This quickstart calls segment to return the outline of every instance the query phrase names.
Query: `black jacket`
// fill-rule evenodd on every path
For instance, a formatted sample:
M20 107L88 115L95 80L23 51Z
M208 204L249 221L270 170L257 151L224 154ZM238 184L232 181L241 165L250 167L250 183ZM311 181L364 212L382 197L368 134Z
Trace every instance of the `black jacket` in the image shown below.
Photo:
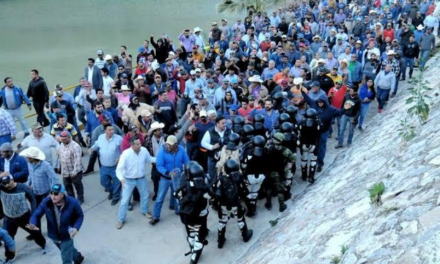
M349 93L347 93L343 101L342 107L348 102L352 104L352 107L348 109L345 109L344 114L345 115L349 117L354 117L356 121L357 117L360 115L361 105L361 101L358 95L355 95L355 98L351 97Z
M408 44L403 47L403 56L407 58L418 58L420 50L419 47L418 43L416 42L410 43L412 42L408 42Z
M33 101L36 101L40 103L47 103L49 100L49 93L46 82L45 82L44 78L40 77L36 80L32 79L29 84L27 93L27 97L33 99Z

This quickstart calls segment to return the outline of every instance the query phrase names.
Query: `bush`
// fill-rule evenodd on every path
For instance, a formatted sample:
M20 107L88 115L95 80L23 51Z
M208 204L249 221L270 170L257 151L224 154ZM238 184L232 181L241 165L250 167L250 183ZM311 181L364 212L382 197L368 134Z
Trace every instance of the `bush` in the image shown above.
M406 99L406 103L410 105L407 111L409 115L413 116L416 115L419 121L422 125L426 123L429 117L430 111L429 105L426 101L431 98L428 94L425 94L433 89L428 86L429 83L423 79L423 71L421 71L417 77L413 79L410 83L413 84L413 87L409 88L410 95L408 99Z
M371 203L375 206L381 206L382 204L382 202L381 197L385 190L385 186L383 182L379 182L381 183L375 184L368 190L370 195L370 199Z
M407 120L406 118L400 121L400 126L398 129L399 134L405 141L409 141L415 138L416 135L415 130L415 126L411 125Z

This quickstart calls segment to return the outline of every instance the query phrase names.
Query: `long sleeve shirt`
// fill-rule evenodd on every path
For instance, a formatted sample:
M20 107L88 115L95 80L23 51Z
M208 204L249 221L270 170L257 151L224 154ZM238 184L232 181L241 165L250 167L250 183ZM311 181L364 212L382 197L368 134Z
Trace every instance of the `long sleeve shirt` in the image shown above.
M145 177L145 173L146 163L152 163L156 162L156 158L151 156L147 149L141 146L139 153L136 153L131 147L124 151L120 157L120 159L116 169L116 175L119 180L126 179L133 179Z
M173 153L166 150L166 147L163 147L158 151L156 159L156 165L157 169L163 176L168 177L170 172L178 168L181 172L182 170L184 165L188 163L189 162L189 158L186 152L182 146L178 146L178 150L177 151Z
M17 130L13 119L11 115L3 109L0 109L0 136L9 135L14 136L17 134Z
M67 145L61 144L60 148L58 152L59 160L59 165L58 165L61 170L61 175L64 177L72 177L76 175L83 170L82 159L82 149L76 142L72 141Z
M29 171L29 176L26 185L31 187L32 191L35 195L41 195L49 193L51 186L58 183L58 178L54 171L52 166L49 162L45 161L41 161L40 163L35 166L28 163Z
M103 134L98 137L97 141L93 144L92 149L98 151L100 159L102 166L108 167L112 167L116 166L116 162L121 154L121 149L122 137L118 135L114 134L109 140L106 135L107 134Z
M11 189L8 189L2 186L0 187L1 193L1 198L3 207L3 211L4 215L10 218L17 218L24 215L25 213L29 212L29 208L28 201L31 206L32 213L36 208L36 200L30 189L26 185L21 183L17 183L15 187Z
M44 153L46 158L45 161L46 161L52 164L52 150L53 148L57 150L58 150L60 146L59 142L56 141L55 138L46 133L43 133L42 137L38 139L33 135L31 135L25 138L21 144L22 148L19 150L23 150L29 147L34 146L32 147L37 147Z

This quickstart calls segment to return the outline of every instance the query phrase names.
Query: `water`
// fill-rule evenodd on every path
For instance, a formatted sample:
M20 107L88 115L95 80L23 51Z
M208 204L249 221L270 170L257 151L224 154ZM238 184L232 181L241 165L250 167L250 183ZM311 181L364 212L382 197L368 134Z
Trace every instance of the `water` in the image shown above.
M51 91L57 82L67 86L77 83L79 79L84 73L88 57L96 58L96 50L103 49L106 54L119 54L120 45L127 45L130 53L135 57L139 46L154 33L156 39L164 33L168 33L177 45L177 36L186 28L202 27L205 37L209 33L211 22L218 21L225 15L216 13L215 6L221 0L149 0L145 1L137 0L112 1L104 0L81 0L71 1L49 0L0 0L0 29L1 35L0 48L1 52L0 69L2 79L7 76L12 76L16 84L22 87L26 92L30 77L30 70L34 68L38 69L47 82Z

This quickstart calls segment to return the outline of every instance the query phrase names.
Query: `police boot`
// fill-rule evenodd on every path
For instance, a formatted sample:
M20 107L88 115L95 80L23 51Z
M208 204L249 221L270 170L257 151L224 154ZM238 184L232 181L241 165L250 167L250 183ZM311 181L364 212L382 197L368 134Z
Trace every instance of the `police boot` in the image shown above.
M225 236L226 228L225 226L221 232L219 229L218 234L218 248L222 249L226 240Z
M316 166L313 166L310 168L310 172L308 178L308 182L311 184L313 184L315 181L314 177L316 169Z
M245 243L249 241L253 235L253 230L247 228L247 224L245 224L245 225L241 230L242 235L243 239L243 240Z
M285 191L284 194L284 198L285 200L289 200L292 196L292 195L289 189Z
M206 240L201 243L201 248L197 248L193 248L191 255L190 264L197 264L200 257L202 253L204 246L208 244L208 243ZM198 246L200 247L200 245Z
M265 207L269 210L273 209L272 208L271 196L270 195L267 199L266 204L265 202Z
M247 205L248 210L246 214L247 217L253 217L253 216L257 215L256 208L256 201L249 201Z

